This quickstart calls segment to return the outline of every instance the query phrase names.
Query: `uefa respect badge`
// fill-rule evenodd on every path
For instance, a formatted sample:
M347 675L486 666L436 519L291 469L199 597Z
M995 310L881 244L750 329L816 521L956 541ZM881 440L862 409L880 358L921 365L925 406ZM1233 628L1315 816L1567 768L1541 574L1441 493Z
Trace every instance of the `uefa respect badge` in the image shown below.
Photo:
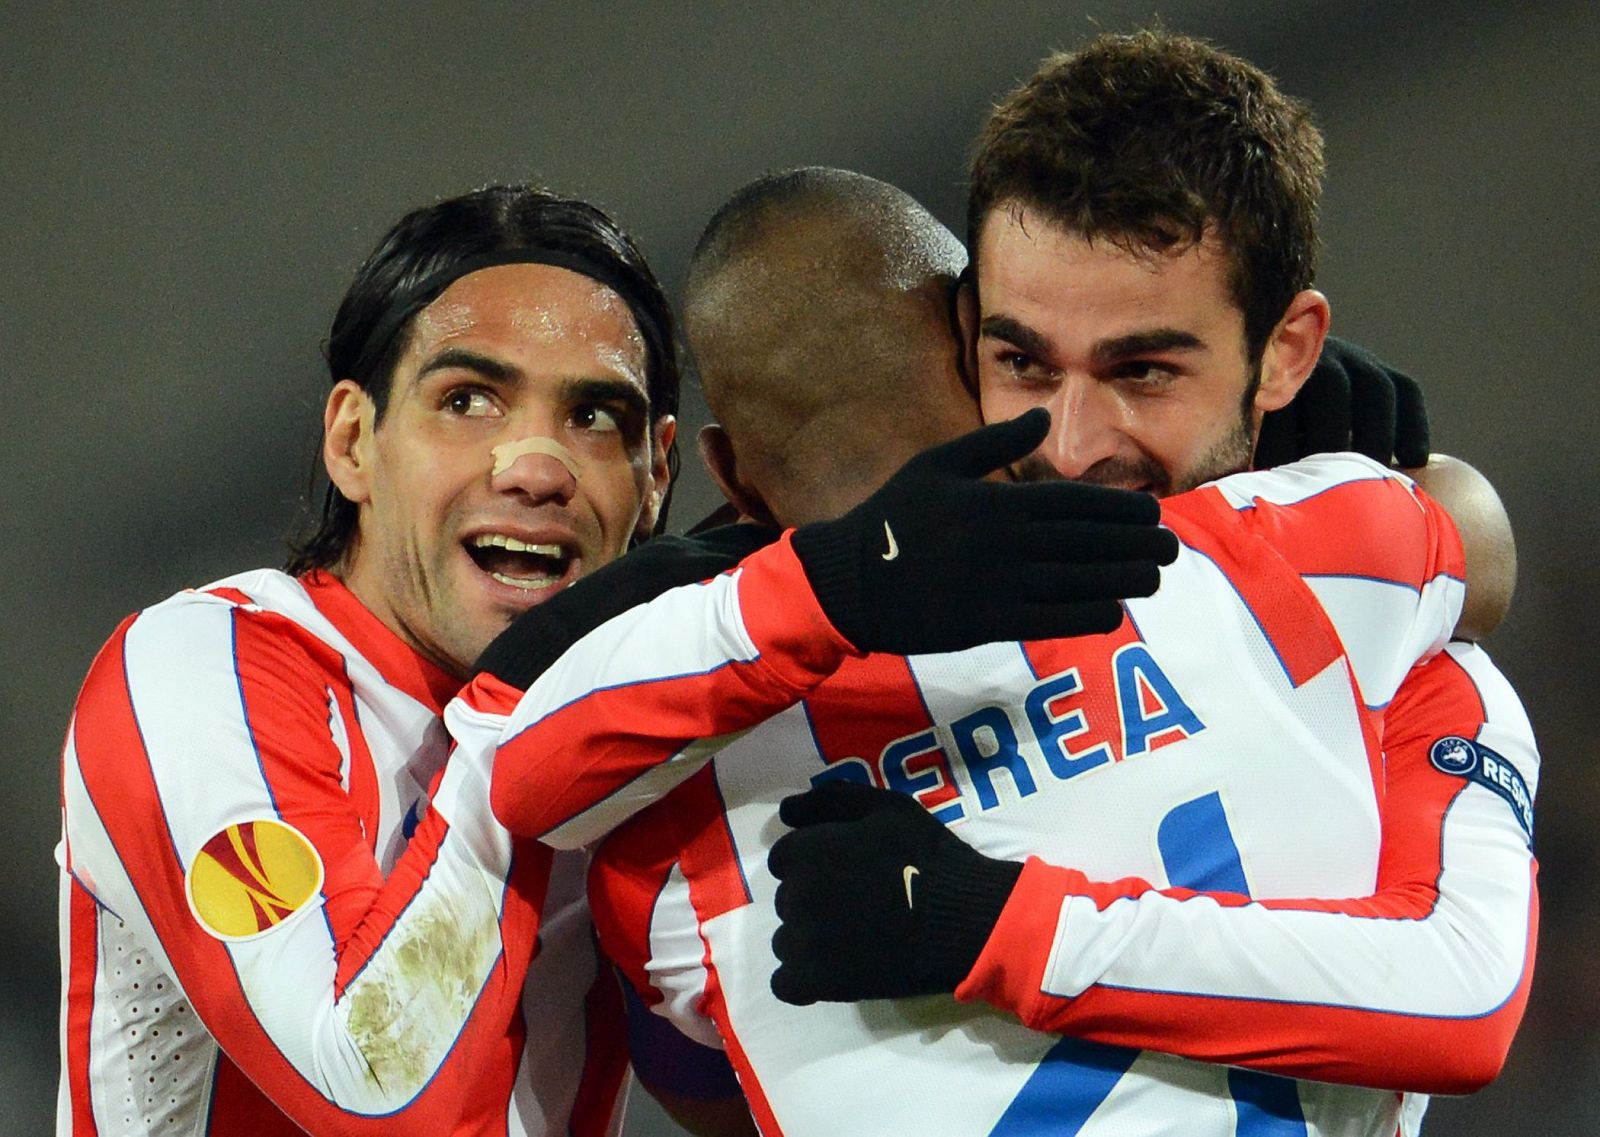
M1458 776L1479 784L1504 799L1511 808L1518 823L1531 843L1534 823L1533 798L1524 778L1513 763L1481 742L1454 735L1438 738L1430 747L1429 758L1434 767L1443 773Z
M322 886L324 871L320 857L308 839L296 829L276 819L256 819L227 826L207 840L189 868L184 885L191 912L205 930L220 940L235 941L252 939L283 925L292 915L308 906Z

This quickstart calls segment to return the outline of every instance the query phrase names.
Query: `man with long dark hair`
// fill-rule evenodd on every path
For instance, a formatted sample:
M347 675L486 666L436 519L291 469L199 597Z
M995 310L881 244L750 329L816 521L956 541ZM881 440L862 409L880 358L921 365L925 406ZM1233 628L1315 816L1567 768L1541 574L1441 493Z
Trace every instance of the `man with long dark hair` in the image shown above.
M586 203L527 186L498 186L443 201L404 216L360 268L331 328L323 458L331 484L321 525L295 548L288 574L262 569L182 593L125 621L94 663L76 709L65 753L64 942L66 961L61 1132L378 1133L608 1131L626 1066L611 972L597 966L582 900L582 861L512 846L486 810L486 767L447 759L442 710L485 645L513 618L654 530L668 490L679 379L668 306L643 256L609 217Z

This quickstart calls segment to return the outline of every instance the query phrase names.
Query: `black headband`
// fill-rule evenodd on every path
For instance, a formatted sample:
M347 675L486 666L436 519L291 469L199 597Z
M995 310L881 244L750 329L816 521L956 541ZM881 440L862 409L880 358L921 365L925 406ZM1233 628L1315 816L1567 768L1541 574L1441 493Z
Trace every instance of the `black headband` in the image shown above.
M469 256L431 274L394 296L366 339L361 356L362 364L385 351L403 324L462 277L487 268L510 264L543 264L566 269L594 280L617 294L626 303L647 346L647 353L656 358L646 361L658 370L670 345L665 332L652 313L648 295L636 278L614 265L572 249L522 245Z

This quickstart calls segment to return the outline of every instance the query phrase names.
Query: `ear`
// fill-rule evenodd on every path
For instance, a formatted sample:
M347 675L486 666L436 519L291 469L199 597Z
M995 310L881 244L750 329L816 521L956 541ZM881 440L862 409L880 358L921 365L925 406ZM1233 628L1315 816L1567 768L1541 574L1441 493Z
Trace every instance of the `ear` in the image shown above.
M958 347L958 369L965 387L976 399L978 392L977 350L979 310L975 272L970 263L957 280L952 302L955 318Z
M358 505L370 502L374 460L375 405L369 395L354 380L344 379L335 384L328 398L324 413L323 461L330 480L343 496Z
M635 540L643 540L653 533L671 483L671 472L669 458L676 435L676 416L664 414L652 425L650 483L635 530Z
M777 527L770 509L759 493L740 478L736 458L731 439L721 425L713 423L701 428L697 440L702 462L727 501L743 515L768 526Z
M1307 289L1297 293L1269 337L1263 352L1260 383L1254 401L1255 411L1263 413L1280 409L1293 400L1315 367L1328 331L1331 315L1327 299L1319 292Z

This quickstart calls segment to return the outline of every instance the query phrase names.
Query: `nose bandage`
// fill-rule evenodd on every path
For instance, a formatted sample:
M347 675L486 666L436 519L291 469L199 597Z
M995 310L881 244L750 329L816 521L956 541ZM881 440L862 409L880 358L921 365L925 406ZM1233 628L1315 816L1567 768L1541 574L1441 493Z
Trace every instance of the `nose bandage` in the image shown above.
M577 458L569 450L553 439L543 436L533 436L494 446L490 451L494 461L491 476L497 476L510 469L521 456L534 453L544 454L553 457L562 463L576 480L581 476Z

